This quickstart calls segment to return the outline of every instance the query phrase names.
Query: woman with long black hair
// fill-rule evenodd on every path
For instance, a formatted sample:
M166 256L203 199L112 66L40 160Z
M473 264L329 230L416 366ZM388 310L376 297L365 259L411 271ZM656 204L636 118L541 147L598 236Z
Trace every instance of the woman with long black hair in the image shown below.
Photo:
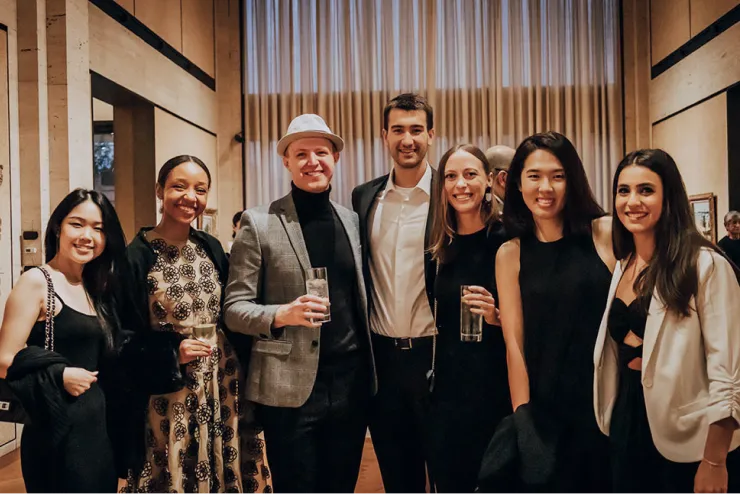
M674 160L661 149L647 149L629 153L618 166L613 183L613 233L615 253L618 259L594 354L595 372L595 410L600 429L611 437L613 491L617 492L728 492L740 490L740 403L740 334L737 326L740 319L740 274L720 250L697 231L682 178Z
M598 429L592 409L593 351L615 261L611 245L611 221L594 199L580 158L572 143L564 136L554 131L528 137L518 147L509 170L505 198L503 219L507 234L513 238L499 249L496 260L496 276L502 325L506 348L509 385L514 410L526 404L539 434L552 444L553 452L550 466L534 465L539 470L549 469L544 489L557 492L603 492L609 489L608 441Z
M7 300L0 338L0 376L5 377L23 403L32 422L24 427L21 443L21 464L27 492L112 492L116 490L117 480L112 442L107 427L104 385L118 345L120 292L125 263L125 237L113 207L105 196L93 190L77 189L65 197L51 215L45 235L46 265L30 270L19 279ZM53 334L46 334L47 311L55 306L52 316Z

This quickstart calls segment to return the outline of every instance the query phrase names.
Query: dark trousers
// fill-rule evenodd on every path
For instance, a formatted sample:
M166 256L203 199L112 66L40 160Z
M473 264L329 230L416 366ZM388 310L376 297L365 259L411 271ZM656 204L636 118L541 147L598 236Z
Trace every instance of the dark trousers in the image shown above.
M353 492L358 478L367 427L367 413L370 396L370 373L367 355L360 351L320 364L313 390L305 404L297 408L272 407L259 405L257 409L258 417L264 428L267 457L271 472L275 492Z
M431 369L432 351L432 337L413 339L411 349L402 349L396 346L393 339L373 334L373 341L378 379L378 392L373 401L370 423L371 435L386 492L425 492L427 483L426 467L428 446L426 435L430 394L426 374Z

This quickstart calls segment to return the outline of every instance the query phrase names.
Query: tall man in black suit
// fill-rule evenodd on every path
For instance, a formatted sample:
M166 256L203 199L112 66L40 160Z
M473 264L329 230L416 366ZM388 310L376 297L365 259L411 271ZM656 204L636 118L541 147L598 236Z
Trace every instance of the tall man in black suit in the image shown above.
M435 267L427 251L433 222L431 213L438 198L436 172L425 159L434 135L432 109L424 98L415 94L401 94L390 101L384 109L383 139L394 161L392 172L357 187L352 194L353 209L359 214L363 252L363 266L368 293L370 325L375 353L378 379L378 391L371 414L370 429L386 492L424 492L426 488L424 423L430 391L427 375L432 367L433 336L436 330L433 315L433 290Z

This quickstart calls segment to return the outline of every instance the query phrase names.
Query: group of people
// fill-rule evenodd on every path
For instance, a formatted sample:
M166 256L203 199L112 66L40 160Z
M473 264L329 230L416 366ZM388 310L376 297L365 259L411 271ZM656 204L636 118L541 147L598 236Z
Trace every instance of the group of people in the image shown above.
M32 421L24 429L21 449L23 473L28 491L115 491L118 477L125 478L128 492L353 492L369 427L386 492L556 491L561 492L727 491L740 489L740 333L734 325L740 316L740 273L736 265L697 231L679 169L667 152L649 149L629 153L614 174L610 217L595 201L577 151L566 137L553 131L529 136L514 150L499 145L485 152L468 143L449 148L435 169L426 157L434 136L433 110L422 96L408 93L393 98L384 109L382 137L394 163L390 173L354 188L350 210L330 200L331 180L345 143L315 114L294 118L276 148L291 178L291 191L281 199L241 213L228 256L216 239L189 226L205 210L211 179L207 166L195 156L177 156L161 167L156 186L162 218L154 228L143 228L128 246L112 205L103 195L87 190L74 190L53 212L45 235L47 264L23 275L9 297L0 335L0 373L21 399ZM481 338L463 342L460 323L463 309L480 318ZM328 291L307 294L307 271L325 267Z

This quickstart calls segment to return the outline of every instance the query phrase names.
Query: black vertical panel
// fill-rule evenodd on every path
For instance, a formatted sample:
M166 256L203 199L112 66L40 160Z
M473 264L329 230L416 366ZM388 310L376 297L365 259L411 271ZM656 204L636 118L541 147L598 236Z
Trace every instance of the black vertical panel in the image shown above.
M740 84L735 84L727 92L728 156L728 179L729 201L730 209L740 211ZM718 213L718 218L722 218L727 211Z

